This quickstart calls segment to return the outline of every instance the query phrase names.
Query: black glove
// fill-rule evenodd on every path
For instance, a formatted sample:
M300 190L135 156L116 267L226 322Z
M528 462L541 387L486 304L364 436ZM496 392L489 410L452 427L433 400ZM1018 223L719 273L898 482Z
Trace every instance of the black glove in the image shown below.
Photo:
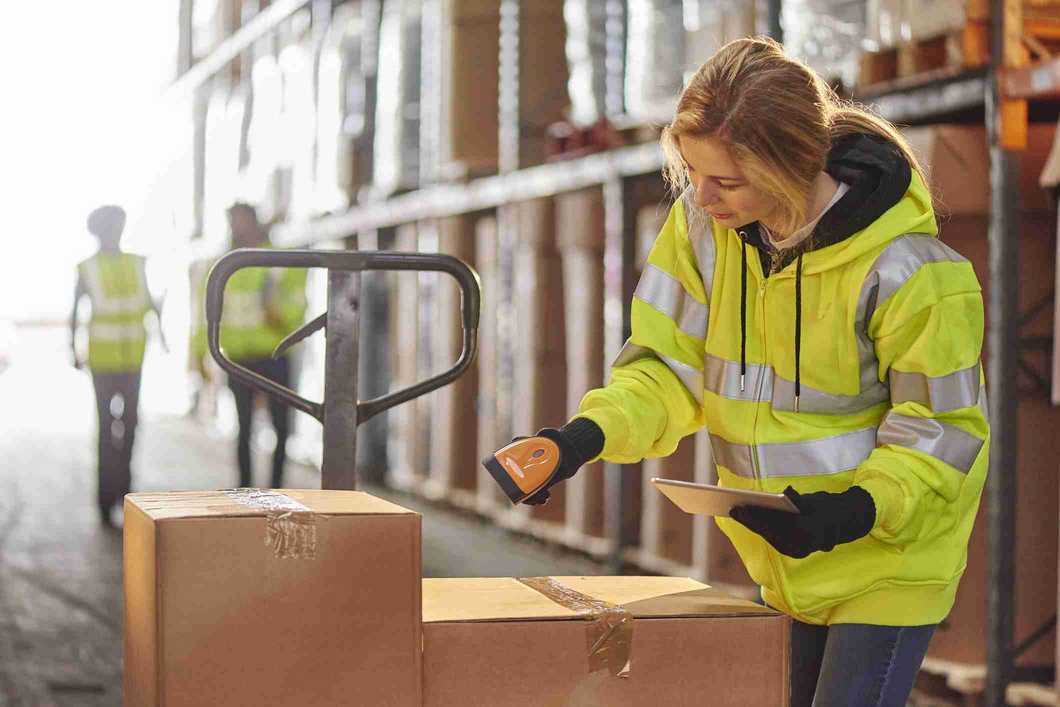
M870 493L855 485L841 493L818 492L802 495L789 486L783 492L801 512L797 514L747 505L734 507L729 514L733 519L764 538L780 553L795 558L804 558L816 551L829 551L839 544L851 542L867 535L875 524L876 508Z
M559 466L547 485L522 502L529 505L540 505L546 503L550 497L549 488L573 476L585 463L599 454L603 448L604 438L602 430L593 422L586 418L577 418L561 428L545 428L539 431L536 436L545 437L556 443L560 453Z

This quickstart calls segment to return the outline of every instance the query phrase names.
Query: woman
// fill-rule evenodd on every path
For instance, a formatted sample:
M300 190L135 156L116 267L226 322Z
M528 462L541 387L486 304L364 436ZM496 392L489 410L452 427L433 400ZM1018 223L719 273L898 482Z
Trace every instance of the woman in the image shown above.
M632 336L615 362L608 386L588 392L570 424L541 431L561 448L560 481L596 457L621 464L672 454L681 438L707 426L720 485L786 493L802 513L795 515L744 506L717 522L736 548L767 604L793 617L792 705L904 705L935 627L952 606L987 468L989 433L980 360L984 316L980 288L970 263L940 242L929 189L910 149L889 123L839 101L819 77L768 39L744 39L723 47L691 79L663 136L668 176L679 196L650 254L632 304ZM527 502L547 501L547 488Z

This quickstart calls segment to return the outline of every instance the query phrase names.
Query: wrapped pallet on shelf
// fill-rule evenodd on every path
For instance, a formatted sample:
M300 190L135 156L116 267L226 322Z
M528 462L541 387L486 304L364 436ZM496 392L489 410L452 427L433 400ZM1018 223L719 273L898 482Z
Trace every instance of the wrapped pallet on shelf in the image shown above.
M683 26L683 9L681 0L630 0L627 4L628 19L627 26L626 113L638 121L665 121L671 116L682 88L683 74L686 60L685 51L685 34L673 30Z
M421 93L422 0L389 0L383 4L378 48L379 56L377 80L378 94L376 110L372 189L379 196L413 188L420 183L420 107Z
M500 0L424 0L423 62L422 127L422 177L427 182L445 181L496 173L498 154L498 62L500 22Z
M520 2L519 37L518 122L519 126L518 167L527 167L545 162L546 131L551 124L562 119L570 101L567 88L568 72L565 50L566 29L564 19L564 0L536 0L532 3Z

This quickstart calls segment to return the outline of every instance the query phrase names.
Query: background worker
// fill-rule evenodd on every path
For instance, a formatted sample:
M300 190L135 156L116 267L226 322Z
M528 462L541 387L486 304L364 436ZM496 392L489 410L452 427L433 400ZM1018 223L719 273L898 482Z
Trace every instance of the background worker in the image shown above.
M138 418L138 403L142 368L147 335L143 317L150 311L160 314L148 291L143 257L120 251L119 244L127 216L120 206L107 205L94 210L87 218L87 229L99 240L99 250L91 257L80 263L70 318L70 336L74 365L80 369L85 364L77 349L78 312L81 299L87 295L91 303L91 316L88 326L88 365L94 385L98 418L98 506L102 523L113 527L112 509L131 489L131 461Z
M971 263L940 242L928 186L914 156L891 124L840 101L806 65L787 57L773 40L747 39L727 44L698 70L681 96L674 119L663 134L668 176L679 196L650 253L631 306L632 335L613 366L609 385L587 393L571 423L538 433L557 442L561 459L552 483L572 476L582 464L601 458L622 464L672 454L681 438L707 426L720 485L788 494L800 515L745 506L716 522L734 545L767 604L793 617L791 667L792 705L904 705L935 627L949 613L965 563L967 545L986 475L990 434L980 362L984 305ZM547 487L527 501L546 502Z
M271 270L264 268L247 268L234 273L226 285L220 335L220 346L233 361L284 386L292 387L291 362L287 354L273 359L272 353L283 338L303 324L306 307L306 270L287 268ZM237 455L240 487L253 487L251 448L255 390L229 376L228 385L234 397L238 421ZM271 244L253 206L237 202L228 209L232 248L271 248ZM271 487L282 487L291 412L286 404L270 396L266 396L276 440L271 466ZM204 321L200 322L194 348L201 362L206 352Z

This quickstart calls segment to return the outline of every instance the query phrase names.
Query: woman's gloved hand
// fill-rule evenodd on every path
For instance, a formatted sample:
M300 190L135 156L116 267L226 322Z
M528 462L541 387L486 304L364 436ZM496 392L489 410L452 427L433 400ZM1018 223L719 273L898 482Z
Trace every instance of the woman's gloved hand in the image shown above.
M789 486L783 492L799 510L798 514L746 505L734 507L730 514L733 519L764 538L780 553L795 558L804 558L816 551L830 551L837 545L854 541L868 534L876 522L876 507L869 493L859 486L854 486L841 493L818 492L802 495Z
M540 505L546 503L550 497L549 488L571 477L588 461L599 455L603 448L604 440L603 433L595 423L586 418L577 418L560 428L544 428L538 432L537 436L545 437L555 442L560 452L559 465L547 485L522 502L529 505Z

